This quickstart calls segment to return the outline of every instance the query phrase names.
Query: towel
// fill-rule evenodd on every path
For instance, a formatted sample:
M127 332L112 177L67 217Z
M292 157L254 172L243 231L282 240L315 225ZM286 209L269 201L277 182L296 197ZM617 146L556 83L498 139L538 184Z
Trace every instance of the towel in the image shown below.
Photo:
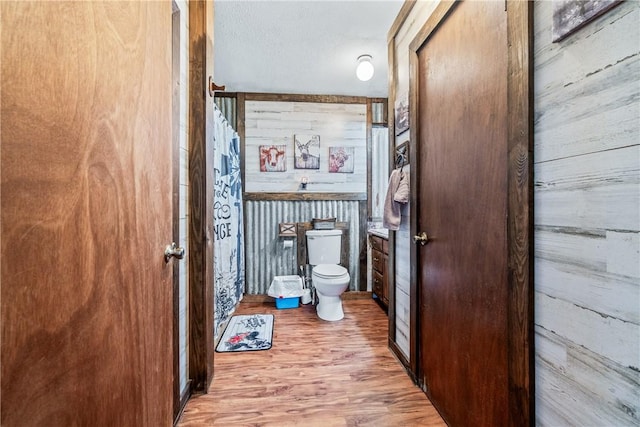
M409 203L409 176L401 171L400 172L400 182L395 193L394 197L394 201L404 204Z
M401 220L401 204L409 202L409 193L408 176L398 169L392 171L389 179L389 183L385 201L383 216L383 226L390 230L398 230Z

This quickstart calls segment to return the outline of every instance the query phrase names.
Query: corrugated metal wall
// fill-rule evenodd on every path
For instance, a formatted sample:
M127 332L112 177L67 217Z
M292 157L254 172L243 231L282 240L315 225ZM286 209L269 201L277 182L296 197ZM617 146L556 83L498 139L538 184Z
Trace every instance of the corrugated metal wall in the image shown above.
M360 229L359 201L245 201L246 277L246 294L266 294L273 277L277 275L289 275L296 274L297 258L296 240L294 240L294 247L285 249L283 243L284 239L279 237L279 223L286 222L307 222L314 218L336 217L338 222L345 222L349 224L350 251L348 271L351 277L350 290L357 290L358 281L360 276L360 267L359 263L360 245L359 233Z
M233 128L237 130L237 99L234 97L217 97L217 95L214 99L215 103L218 107L231 126Z

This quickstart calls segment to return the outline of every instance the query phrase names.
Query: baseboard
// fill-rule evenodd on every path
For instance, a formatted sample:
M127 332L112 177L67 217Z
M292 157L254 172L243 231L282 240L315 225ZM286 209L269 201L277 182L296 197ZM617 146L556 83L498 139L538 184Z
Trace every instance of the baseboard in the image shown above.
M269 296L265 294L244 294L241 304L248 303L258 303L273 302L274 298Z
M181 394L179 406L179 410L174 420L173 425L175 427L179 422L182 415L187 402L190 398L192 393L191 386L191 380L188 380L185 389Z
M372 292L364 291L349 291L342 294L342 299L345 300L352 300L369 299L373 299Z
M389 338L388 343L390 349L393 354L396 358L402 365L408 375L416 385L420 386L420 385L414 372L412 372L410 362L405 356L399 348L396 343Z
M241 303L262 303L273 302L273 298L265 294L245 294L242 299ZM368 299L372 299L372 292L362 291L346 291L341 296L343 300L351 300Z

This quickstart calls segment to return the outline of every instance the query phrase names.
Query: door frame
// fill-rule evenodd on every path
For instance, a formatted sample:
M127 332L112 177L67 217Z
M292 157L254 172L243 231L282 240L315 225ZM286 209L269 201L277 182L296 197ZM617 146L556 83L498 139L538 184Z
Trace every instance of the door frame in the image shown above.
M508 322L508 343L509 425L533 425L535 417L534 402L533 261L533 71L533 4L527 1L507 0L505 6L507 17L508 62L507 101L508 109L507 224L508 280L509 291L507 312ZM418 98L418 51L459 2L448 0L440 3L412 41L409 48L410 66L410 88L409 93L410 115L410 150L414 159L419 159ZM410 310L411 322L417 329L410 339L415 347L416 378L420 386L424 388L420 353L420 305L418 263L418 249L413 245L410 255L412 269L410 277L412 299ZM418 185L416 175L418 161L411 169L411 212L417 212ZM410 228L412 235L417 235L417 215L411 215Z
M189 374L192 392L206 393L213 378L214 340L213 333L214 304L213 243L213 196L214 186L213 149L207 149L207 142L213 142L213 94L209 89L209 80L213 73L213 31L214 7L213 0L189 0L189 162L189 319Z
M184 239L188 242L187 236L181 234L180 226L181 216L181 198L186 212L182 215L189 217L190 207L185 197L181 197L181 156L180 123L186 112L180 104L181 93L189 87L188 79L183 80L180 74L181 66L184 62L182 46L186 45L187 34L183 34L181 26L183 21L188 18L187 11L182 8L182 4L178 5L176 0L172 0L172 40L171 44L172 68L172 151L173 219L173 241L180 246ZM180 329L181 294L180 281L181 272L188 268L188 255L184 260L173 259L173 423L177 422L191 394L191 383L188 372L185 373L186 383L184 390L181 389L181 375L180 354L181 350ZM185 312L186 322L190 320L188 302L186 302ZM186 356L187 362L189 357L189 348L186 344ZM189 340L187 333L184 339ZM188 287L188 282L183 286ZM188 325L185 326L188 333Z

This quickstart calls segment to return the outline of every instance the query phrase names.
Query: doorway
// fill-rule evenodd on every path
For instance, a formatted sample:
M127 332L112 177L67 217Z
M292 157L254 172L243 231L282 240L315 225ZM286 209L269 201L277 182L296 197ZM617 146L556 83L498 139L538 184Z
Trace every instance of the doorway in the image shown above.
M410 211L417 212L412 227L415 243L413 275L417 284L418 376L425 391L446 421L452 425L528 425L532 423L533 379L532 358L533 341L531 237L531 122L529 66L531 14L529 2L463 2L441 2L411 45L411 123L417 123L411 131L412 150L417 161L412 183L415 196Z

